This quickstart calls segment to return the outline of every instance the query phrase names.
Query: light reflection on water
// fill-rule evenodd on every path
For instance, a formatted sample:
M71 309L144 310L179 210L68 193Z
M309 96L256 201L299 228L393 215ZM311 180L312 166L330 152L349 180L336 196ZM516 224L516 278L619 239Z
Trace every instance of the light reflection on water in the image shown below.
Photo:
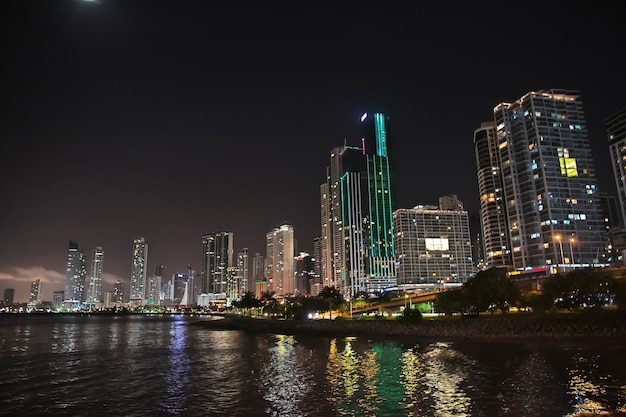
M307 368L307 363L300 360L296 352L296 342L293 336L277 335L275 344L268 349L269 357L267 362L261 371L261 375L265 392L264 399L268 401L267 414L274 416L300 416L304 415L300 407L301 402L305 399L312 384L311 377Z
M188 318L104 317L15 318L10 321L0 318L0 415L39 415L212 416L294 416L377 416L504 416L580 416L590 413L626 412L626 365L622 364L626 346L622 343L612 345L540 343L516 343L478 342L468 340L440 341L417 339L330 338L314 336L291 336L212 330L188 325Z

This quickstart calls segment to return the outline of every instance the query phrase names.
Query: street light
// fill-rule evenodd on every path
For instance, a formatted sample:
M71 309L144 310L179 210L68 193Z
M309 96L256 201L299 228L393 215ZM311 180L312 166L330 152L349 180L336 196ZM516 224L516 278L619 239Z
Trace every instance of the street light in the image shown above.
M573 243L575 242L575 238L573 237L569 239L570 257L570 263L572 264L574 263L573 252Z
M561 237L560 235L556 235L555 237L559 243L560 248L561 262L560 262L561 264L564 263L564 257L562 243Z

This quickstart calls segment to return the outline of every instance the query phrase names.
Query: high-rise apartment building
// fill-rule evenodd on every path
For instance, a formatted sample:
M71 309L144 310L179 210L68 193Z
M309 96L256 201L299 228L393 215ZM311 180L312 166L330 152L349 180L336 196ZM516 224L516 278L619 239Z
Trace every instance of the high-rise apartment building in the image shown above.
M90 304L96 303L100 303L103 301L102 294L102 287L103 265L104 253L102 247L97 246L93 251L91 264L91 268L87 290L86 302Z
M254 291L254 285L249 278L249 265L248 248L244 248L237 254L237 261L238 273L240 277L241 281L241 287L239 291L240 295L248 291Z
M435 206L417 206L411 209L398 209L393 214L393 220L397 261L396 271L398 288L413 289L422 287L427 288L440 288L446 285L463 283L474 274L468 213L462 209L462 204L454 204L455 210L448 210Z
M139 301L143 302L146 297L147 256L148 254L148 246L143 236L133 240L133 250L131 274L130 285L130 300L135 302Z
M387 127L388 119L383 113L375 113L371 115L365 114L361 117L363 132L359 146L355 147L346 145L332 150L330 165L327 170L327 182L320 187L321 207L321 220L322 281L324 285L337 287L344 295L353 295L360 291L377 291L396 285L395 272L395 260L393 240L391 179L387 149Z
M3 299L3 303L1 303L5 306L9 306L13 304L14 302L14 295L15 291L14 288L5 288L4 291Z
M114 285L113 296L112 302L118 304L122 304L124 301L125 286L124 283L119 280L117 280Z
M289 296L295 294L295 262L294 264L295 251L294 228L290 225L283 225L274 229L266 234L266 274L268 291L273 292L278 296Z
M146 293L146 303L153 305L161 305L163 300L162 295L162 281L165 268L160 262L155 268L155 272L152 276L148 278Z
M620 223L623 225L626 220L626 108L604 119L604 124L608 136L610 157L612 161L612 166L614 178L618 194L621 213Z
M512 269L511 253L508 242L508 233L503 194L503 181L501 173L498 143L496 133L495 122L486 122L481 124L481 128L474 130L474 142L477 170L478 185L480 200L480 220L481 224L482 264L483 268L500 267Z
M265 258L259 253L255 253L253 258L252 273L252 279L254 287L252 291L255 293L255 297L260 298L262 297L262 293L266 290L265 281Z
M37 279L31 283L31 288L29 296L29 304L34 305L38 305L41 301L41 296L42 284L40 279Z
M552 271L603 264L607 241L591 149L586 129L586 124L581 101L577 92L562 90L528 92L515 102L498 104L494 109L495 136L487 135L487 141L496 141L482 145L491 150L497 149L494 164L499 170L502 193L502 200L507 226L507 246L510 250L512 268L519 270L529 270L535 268L548 268ZM489 195L488 190L481 190L481 199ZM485 168L479 164L479 171Z
M86 278L86 258L83 251L81 250L76 242L71 241L69 242L66 269L66 282L64 296L65 296L64 303L68 305L71 308L78 308L83 301Z
M226 292L227 286L227 272L228 268L234 266L233 262L234 252L233 248L234 242L234 234L230 232L222 231L221 232L206 234L202 236L202 270L200 278L201 282L198 289L201 294L222 294Z

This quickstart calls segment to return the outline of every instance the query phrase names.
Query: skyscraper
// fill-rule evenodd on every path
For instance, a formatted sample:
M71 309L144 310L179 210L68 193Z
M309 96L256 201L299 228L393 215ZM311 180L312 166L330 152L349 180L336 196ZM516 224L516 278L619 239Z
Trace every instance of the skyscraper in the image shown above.
M388 119L383 113L375 113L369 116L366 112L361 118L363 134L358 147L344 145L331 151L331 161L327 171L327 182L320 187L322 240L321 244L323 281L325 285L337 287L344 295L353 295L360 291L377 291L396 285L395 272L395 258L393 240L391 179L387 148L387 125Z
M607 132L609 144L609 150L612 162L613 173L616 186L618 193L621 212L621 225L626 219L626 108L606 118L604 121L605 128Z
M291 225L283 225L274 229L266 234L266 276L268 280L268 291L274 292L278 296L289 296L295 294L295 281L294 277L295 269L295 249L294 230Z
M200 294L222 294L226 292L227 284L227 268L234 266L233 261L234 251L233 247L234 243L234 234L230 232L222 231L221 232L206 234L202 236L202 262L201 283L199 287Z
M265 258L259 253L255 253L253 259L252 278L254 289L255 297L260 298L262 297L262 293L266 290L264 273L265 269Z
M238 271L241 281L240 295L248 291L254 291L254 285L249 279L249 273L248 248L243 248L238 254L237 259L237 263Z
M507 225L507 238L511 253L512 267L518 270L547 267L554 271L602 264L607 242L602 211L598 197L598 189L582 105L577 91L549 90L528 93L513 103L500 103L494 109L496 135L487 139L497 141L489 147L498 150L496 164L500 170L502 185L502 195Z
M29 297L29 304L34 305L38 305L41 301L41 294L42 286L41 281L40 279L36 279L36 280L32 282Z
M124 298L125 288L124 283L119 280L117 280L114 285L113 297L112 302L117 304L121 304L124 302Z
M87 303L99 303L103 301L102 296L102 285L103 263L103 257L104 255L102 247L98 247L94 248L91 265L91 272L88 286L86 299Z
M86 259L84 254L76 242L71 241L69 242L66 269L66 281L64 297L64 303L73 308L78 308L82 302L84 294L86 277Z
M399 288L412 289L421 287L430 288L435 288L454 283L458 284L466 282L474 273L471 249L471 241L468 212L464 211L458 199L454 205L455 210L443 209L441 203L446 204L446 199L440 201L440 206L417 206L412 209L398 209L393 214L394 235L396 235L395 244L397 256L397 282Z
M9 306L13 304L14 302L14 295L15 291L14 288L5 288L4 290L3 303L4 306Z
M482 245L483 263L484 268L499 267L512 268L511 254L508 242L508 235L506 217L503 195L503 189L498 144L495 126L495 122L486 122L481 124L481 128L474 130L474 142L477 170L478 185L480 201L480 217L482 237L481 241Z
M139 301L143 302L145 298L146 292L147 258L148 246L143 236L133 240L133 250L131 274L130 285L130 300L135 302Z
M146 295L146 303L154 305L160 305L162 300L162 281L164 270L163 264L159 263L155 269L155 273L148 280Z

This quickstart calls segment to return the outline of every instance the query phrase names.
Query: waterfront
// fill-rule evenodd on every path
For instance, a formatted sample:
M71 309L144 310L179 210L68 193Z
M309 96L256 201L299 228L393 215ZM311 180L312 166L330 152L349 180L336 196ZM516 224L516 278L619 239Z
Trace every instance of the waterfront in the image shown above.
M506 342L407 337L333 337L301 334L294 336L212 329L188 325L198 318L185 316L143 316L17 315L0 315L0 415L251 416L576 416L588 411L616 413L626 408L626 368L623 362L626 347L622 342L594 343L594 339L540 341L523 339Z

